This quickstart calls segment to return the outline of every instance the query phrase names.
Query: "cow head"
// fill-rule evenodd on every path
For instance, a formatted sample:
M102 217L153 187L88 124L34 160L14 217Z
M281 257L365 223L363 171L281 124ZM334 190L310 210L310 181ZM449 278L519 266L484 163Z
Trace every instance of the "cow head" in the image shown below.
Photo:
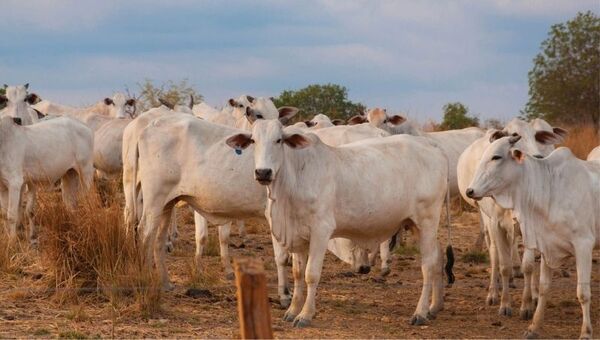
M512 136L502 137L494 141L485 151L480 161L472 181L465 193L467 197L478 200L484 197L493 197L509 191L510 187L516 183L526 156L524 152L515 146L522 138L522 136ZM503 202L502 206L507 209L512 208L511 203Z
M257 120L254 124L252 134L243 133L235 135L227 139L226 144L238 151L247 148L250 144L255 144L254 152L255 166L255 178L261 185L270 185L276 177L283 163L283 157L284 147L288 147L294 149L301 149L306 147L310 144L310 140L306 136L296 133L290 134L284 133L283 126L279 120Z
M242 95L236 99L232 98L227 101L228 105L232 111L232 115L237 119L246 116L247 112L247 108L251 106L255 99L254 97L247 95Z
M553 128L546 122L540 119L537 119L529 123L517 118L515 118L508 123L503 130L497 131L492 134L490 138L490 143L498 139L507 136L521 136L517 146L525 153L537 158L543 158L551 153L554 148L554 144L560 143L566 135L566 131L560 128Z
M386 131L392 128L405 122L407 120L403 116L397 115L388 115L386 110L379 108L374 108L369 110L366 117L367 120L372 126L386 130Z
M135 111L136 100L132 98L128 99L123 93L115 93L112 98L105 98L103 103L109 107L109 116L116 118L123 118L132 117Z

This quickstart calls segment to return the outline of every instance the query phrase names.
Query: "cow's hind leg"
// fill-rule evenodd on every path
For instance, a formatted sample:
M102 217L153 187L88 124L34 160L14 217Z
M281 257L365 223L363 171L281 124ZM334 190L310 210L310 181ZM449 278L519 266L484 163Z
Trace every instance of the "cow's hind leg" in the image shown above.
M526 338L539 338L539 332L541 329L544 318L544 314L552 277L552 269L548 266L543 258L542 259L540 269L539 297L536 309L533 318L532 324L528 328L525 334Z
M482 217L486 230L487 239L491 270L490 277L490 281L488 290L488 294L486 298L486 303L489 305L494 305L498 303L499 289L498 285L499 279L499 258L497 246L496 244L495 233L493 233L492 228L498 228L498 226L492 224L496 223L496 225L498 220L489 218L482 213Z
M28 226L28 231L27 236L32 245L35 245L37 242L37 227L35 223L34 213L36 205L36 188L32 185L28 185L27 192L27 197L25 210L25 214Z
M439 217L431 216L423 218L419 221L416 221L419 239L421 258L421 266L423 278L422 292L414 314L410 322L413 325L420 325L425 324L428 318L434 318L437 313L443 309L443 288L441 254L437 238L437 228L439 221ZM431 305L429 301L431 293Z
M9 183L8 192L7 220L7 227L11 243L15 243L17 239L17 226L20 221L20 209L22 194L21 194L24 186L22 182L15 182L13 183Z
M173 286L170 282L166 264L166 247L168 235L169 234L172 211L174 208L172 204L169 204L160 215L159 222L159 228L154 247L154 257L161 280L162 286L164 290L172 290Z
M533 272L534 272L535 261L534 254L533 250L525 248L523 255L522 268L522 272L524 276L524 285L522 297L522 303L520 309L520 317L524 320L530 320L533 316L535 306L534 305L532 295L532 290L534 278Z
M79 182L82 180L79 175L74 169L69 169L61 179L61 188L63 201L69 210L75 210L77 203L77 196L83 183Z
M380 275L385 276L389 275L391 271L389 266L391 261L390 256L390 244L391 240L387 240L380 244L379 249L380 256L381 262L381 271Z
M577 297L582 309L583 320L581 328L580 339L592 339L592 324L590 316L590 310L591 294L590 285L592 266L592 261L593 241L586 240L590 244L580 244L575 250L577 273Z
M225 271L226 278L229 280L234 280L234 274L229 255L229 244L231 228L231 221L226 223L218 226L218 232L220 252L220 256L222 265Z
M494 235L495 242L498 255L498 260L500 267L500 274L502 285L502 291L500 305L498 313L503 316L512 316L511 299L509 290L510 280L512 273L512 233L514 229L511 219L505 216L497 223L492 223L491 231Z
M195 259L196 265L198 272L202 272L202 258L203 250L206 245L208 236L208 223L206 219L201 215L198 212L194 211L195 237L196 248L195 253Z
M276 264L278 279L278 293L280 300L280 307L285 308L290 307L291 297L290 291L288 286L287 267L286 265L288 260L289 254L286 249L281 246L278 242L273 235L271 235L274 252L275 264Z

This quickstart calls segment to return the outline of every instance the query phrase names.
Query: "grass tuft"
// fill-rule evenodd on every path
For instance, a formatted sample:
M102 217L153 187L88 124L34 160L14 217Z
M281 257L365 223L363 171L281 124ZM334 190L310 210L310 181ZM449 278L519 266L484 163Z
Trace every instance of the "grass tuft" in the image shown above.
M468 263L480 264L481 263L487 263L488 261L488 253L483 251L472 250L467 252L461 257L461 261Z

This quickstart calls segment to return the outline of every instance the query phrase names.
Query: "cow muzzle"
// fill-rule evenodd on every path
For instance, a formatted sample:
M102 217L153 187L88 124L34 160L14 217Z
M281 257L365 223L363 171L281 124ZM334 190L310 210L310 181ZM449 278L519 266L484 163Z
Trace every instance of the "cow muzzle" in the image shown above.
M256 169L255 172L255 178L259 183L263 185L267 185L271 183L272 181L273 173L272 169Z
M476 195L474 189L470 188L468 188L465 193L467 197L473 199L477 201L482 199L482 197Z

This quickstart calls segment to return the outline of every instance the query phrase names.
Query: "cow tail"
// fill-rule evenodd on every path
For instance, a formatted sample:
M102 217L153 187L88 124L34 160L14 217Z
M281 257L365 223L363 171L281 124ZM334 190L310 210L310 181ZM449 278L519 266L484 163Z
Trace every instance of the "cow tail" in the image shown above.
M451 286L455 281L455 277L453 273L454 260L454 253L453 248L451 242L451 230L450 207L450 178L449 174L450 168L450 163L446 155L446 157L448 170L447 175L447 181L446 204L446 211L447 233L448 231L447 240L446 255L447 261L445 267L445 271L447 276L448 282L448 286Z
M132 208L134 221L138 220L137 219L138 214L137 199L138 195L137 184L137 179L139 151L138 143L136 140L134 153L133 172L133 184L132 188L133 202L133 206ZM134 224L138 224L142 221L138 221ZM137 227L135 227L136 232L137 231Z

